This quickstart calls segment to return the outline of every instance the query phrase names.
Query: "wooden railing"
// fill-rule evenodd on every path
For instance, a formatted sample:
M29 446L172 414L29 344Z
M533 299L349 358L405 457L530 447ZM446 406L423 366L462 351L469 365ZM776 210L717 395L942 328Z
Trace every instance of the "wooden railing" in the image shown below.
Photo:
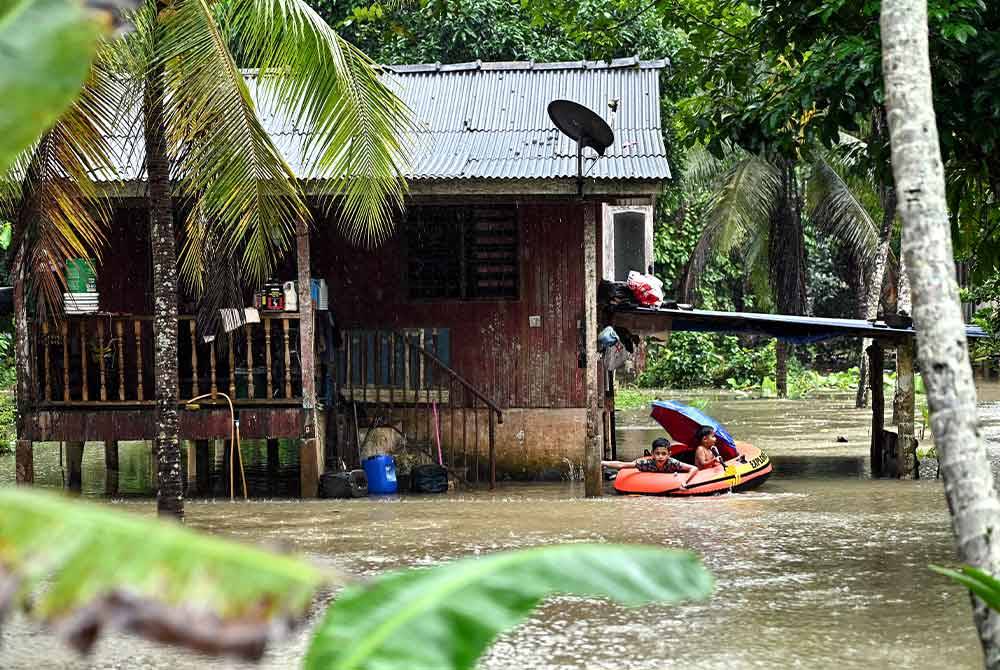
M345 333L344 344L338 363L338 378L341 396L360 411L356 435L362 430L387 425L402 433L408 445L424 449L436 460L439 446L444 463L473 483L486 479L495 485L496 441L496 425L502 422L502 409L443 360L449 357L448 331L433 329L416 329L403 331L349 331Z
M69 316L59 325L40 324L34 344L36 368L35 404L40 405L152 405L155 399L152 318L148 316L124 315ZM206 342L197 334L194 317L181 316L178 325L178 392L181 400L212 391L226 392L239 404L297 404L302 401L301 360L299 354L299 314L282 313L277 315L262 315L260 323L249 324L214 342Z

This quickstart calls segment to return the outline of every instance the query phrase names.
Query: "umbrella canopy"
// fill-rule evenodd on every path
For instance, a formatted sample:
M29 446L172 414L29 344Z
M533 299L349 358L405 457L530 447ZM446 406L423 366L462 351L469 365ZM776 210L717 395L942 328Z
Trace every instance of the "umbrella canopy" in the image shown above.
M693 447L698 446L694 444L694 435L700 426L711 426L715 431L718 443L731 451L735 451L735 441L722 424L693 407L674 401L653 401L651 405L651 417L659 423L670 435L674 439Z

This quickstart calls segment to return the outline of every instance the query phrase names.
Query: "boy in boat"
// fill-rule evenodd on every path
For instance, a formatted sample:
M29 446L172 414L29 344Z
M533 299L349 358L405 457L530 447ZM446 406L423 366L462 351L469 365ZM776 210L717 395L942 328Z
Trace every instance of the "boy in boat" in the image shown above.
M700 426L695 433L695 464L698 469L705 469L713 467L716 465L724 466L723 460L716 447L716 439L715 430L709 426Z
M640 458L630 462L614 461L602 461L602 466L614 469L619 469L633 467L641 472L666 473L689 472L690 476L685 481L682 488L698 473L698 467L689 465L671 457L669 449L669 441L664 438L658 438L652 442L651 451L651 456Z

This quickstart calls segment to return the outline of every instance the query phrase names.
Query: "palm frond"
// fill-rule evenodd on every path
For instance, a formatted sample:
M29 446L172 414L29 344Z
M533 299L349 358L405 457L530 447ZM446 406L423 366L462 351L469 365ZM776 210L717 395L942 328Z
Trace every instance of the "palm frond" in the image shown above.
M760 305L773 305L775 295L774 286L771 280L770 230L758 226L745 239L738 250L738 254L743 263L748 286Z
M156 640L184 645L206 653L227 653L258 659L267 642L301 620L318 587L336 578L294 558L272 554L219 539L200 535L175 523L141 518L80 500L70 500L42 491L5 487L0 495L0 618L9 608L32 600L31 615L53 625L82 652L92 647L104 627L118 628Z
M728 168L720 179L720 184L713 194L709 208L709 219L689 261L680 292L689 301L697 287L699 277L714 253L727 255L741 244L757 230L768 226L770 214L778 197L780 182L777 170L767 161L752 155L747 155Z
M857 195L864 190L863 183L849 184L824 157L818 156L814 162L807 192L807 207L811 219L816 226L845 246L865 265L871 265L878 246L879 227L869 210L871 204L866 205Z
M687 163L684 170L683 179L687 188L710 188L718 185L719 179L737 162L749 156L749 154L728 144L724 144L723 158L718 158L701 145L692 148L687 155Z
M120 94L117 80L99 67L95 66L78 100L40 140L29 157L22 157L18 164L23 172L20 188L20 201L16 203L16 214L12 249L20 250L29 284L29 293L37 302L41 314L61 312L65 261L74 257L99 257L111 211L95 182L97 175L106 178L115 174L116 164L108 138L115 121Z
M192 247L184 247L181 267L189 287L201 288L198 276L207 269L203 261L239 259L240 275L249 282L262 283L288 248L298 221L309 219L309 211L299 191L293 172L262 126L244 76L236 66L210 6L205 0L187 0L176 4L174 13L167 20L158 56L165 65L169 152L179 181L178 196L192 204L188 230L195 226L208 226L204 234L215 242L200 249L213 252L209 259L203 253L187 256Z
M406 187L404 176L414 129L409 109L379 76L375 64L354 47L339 37L303 0L234 0L229 24L239 52L244 55L249 66L259 68L260 83L272 101L304 134L301 145L305 175L316 182L321 194L336 196L327 201L336 204L340 224L349 238L370 247L388 237L393 230L394 212L402 208Z

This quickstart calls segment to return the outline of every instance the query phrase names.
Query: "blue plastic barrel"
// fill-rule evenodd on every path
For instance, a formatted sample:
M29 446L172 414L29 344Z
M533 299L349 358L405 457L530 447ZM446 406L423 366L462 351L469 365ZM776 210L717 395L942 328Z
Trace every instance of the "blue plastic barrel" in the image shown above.
M392 494L397 492L397 483L395 462L393 456L379 454L364 460L363 467L368 480L368 490L369 494L377 495Z

